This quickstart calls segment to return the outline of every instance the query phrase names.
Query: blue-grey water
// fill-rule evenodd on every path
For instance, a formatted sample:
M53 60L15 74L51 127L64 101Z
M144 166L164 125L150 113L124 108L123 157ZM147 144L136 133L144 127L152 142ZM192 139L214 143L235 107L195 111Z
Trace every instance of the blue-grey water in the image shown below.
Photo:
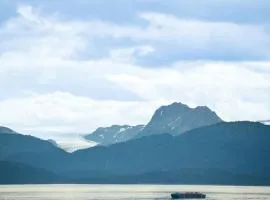
M230 199L232 200L257 199L261 200L266 199L270 199L270 187L256 187L222 186L203 186L163 185L12 185L14 186L6 185L2 185L0 188L0 200L125 200L129 199L140 200L153 200L170 199L170 193L177 191L196 191L205 193L207 195L207 199L226 200Z

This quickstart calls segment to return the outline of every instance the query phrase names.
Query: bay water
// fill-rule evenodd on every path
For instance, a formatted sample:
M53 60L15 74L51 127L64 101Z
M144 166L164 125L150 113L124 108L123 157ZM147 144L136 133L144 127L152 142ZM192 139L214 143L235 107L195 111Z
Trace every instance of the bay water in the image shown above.
M170 199L170 194L173 192L184 192L188 191L201 192L207 194L207 199L225 200L232 199L230 200L250 199L248 200L256 199L261 200L268 199L270 200L270 187L254 187L232 186L210 186L164 185L0 185L0 200L125 200L129 199L140 200L153 200Z

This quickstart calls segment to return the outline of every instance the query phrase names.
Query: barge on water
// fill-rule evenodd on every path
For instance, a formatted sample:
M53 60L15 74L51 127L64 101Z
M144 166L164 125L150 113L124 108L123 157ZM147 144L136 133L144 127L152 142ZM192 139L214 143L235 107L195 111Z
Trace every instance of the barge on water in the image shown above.
M171 196L172 199L205 199L206 197L206 195L202 193L196 192L185 192L181 193L179 192L175 192L177 193L172 193Z

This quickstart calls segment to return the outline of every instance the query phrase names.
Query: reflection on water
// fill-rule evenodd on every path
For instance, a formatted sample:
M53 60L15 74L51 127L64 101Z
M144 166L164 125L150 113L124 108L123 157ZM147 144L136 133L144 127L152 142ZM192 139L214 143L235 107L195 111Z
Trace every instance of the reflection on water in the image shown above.
M5 185L0 187L0 200L72 200L119 200L132 199L137 200L148 199L170 199L170 193L178 191L194 191L206 193L208 199L226 200L230 199L234 200L247 199L270 199L270 187L243 187L235 186L237 187L229 186L188 186L154 185L21 185L11 186Z

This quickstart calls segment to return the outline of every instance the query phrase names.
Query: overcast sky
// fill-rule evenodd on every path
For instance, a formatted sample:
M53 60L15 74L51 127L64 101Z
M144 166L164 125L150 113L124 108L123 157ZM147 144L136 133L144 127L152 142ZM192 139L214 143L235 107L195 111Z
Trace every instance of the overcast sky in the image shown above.
M49 138L53 136L92 132L96 127L117 124L144 124L148 122L155 109L164 104L175 102L181 102L192 106L205 105L216 111L219 116L225 120L261 120L270 119L270 0L264 0L135 0L0 0L0 124L21 132Z

